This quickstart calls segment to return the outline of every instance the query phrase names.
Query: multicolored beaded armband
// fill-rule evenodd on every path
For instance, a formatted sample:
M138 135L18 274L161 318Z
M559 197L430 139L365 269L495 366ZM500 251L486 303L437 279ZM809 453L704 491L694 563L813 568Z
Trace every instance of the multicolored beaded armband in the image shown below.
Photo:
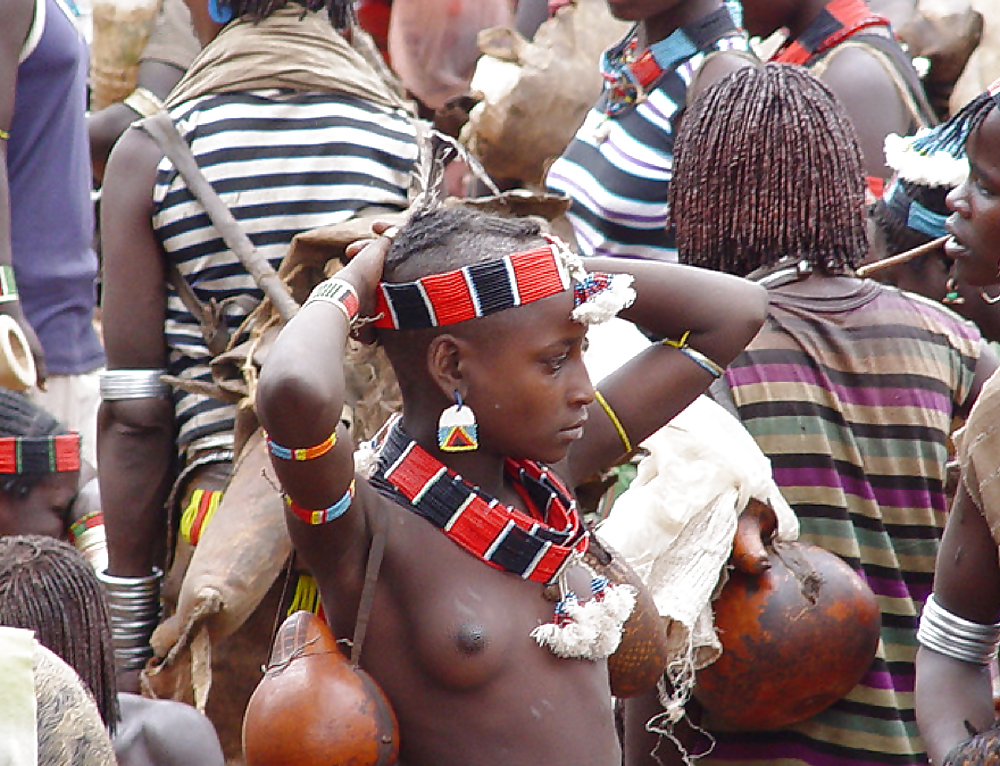
M303 307L317 301L327 302L334 305L343 312L349 327L353 329L353 324L357 318L360 310L360 302L354 287L345 280L334 277L319 283L311 292Z
M332 521L340 517L349 509L355 495L355 480L352 480L347 491L338 501L326 509L316 510L304 509L286 496L285 500L286 506L297 518L310 525L321 525Z
M277 458L290 461L308 461L320 457L331 450L337 441L336 430L322 442L311 447L303 448L290 448L277 444L268 436L267 441L270 453Z

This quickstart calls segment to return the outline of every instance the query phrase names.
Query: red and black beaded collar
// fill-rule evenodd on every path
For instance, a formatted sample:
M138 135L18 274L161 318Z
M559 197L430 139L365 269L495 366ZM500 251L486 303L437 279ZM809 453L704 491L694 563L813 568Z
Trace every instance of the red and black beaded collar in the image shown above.
M505 460L507 473L531 510L530 515L497 500L466 481L419 446L396 422L389 430L380 448L371 483L380 493L409 508L441 530L455 543L492 567L516 574L524 579L546 584L554 581L566 564L586 551L589 537L570 492L545 466L530 460Z
M888 27L890 22L887 18L871 11L863 0L833 0L821 12L800 36L787 42L769 58L772 62L802 65L806 63L814 56L834 47L863 29L878 26Z

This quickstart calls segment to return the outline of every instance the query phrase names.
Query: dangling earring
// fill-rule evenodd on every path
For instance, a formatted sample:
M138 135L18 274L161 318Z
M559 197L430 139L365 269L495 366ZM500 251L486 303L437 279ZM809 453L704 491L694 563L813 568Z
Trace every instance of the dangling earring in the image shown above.
M455 404L445 409L441 414L438 424L438 446L444 452L456 452L473 451L478 449L477 425L474 413L471 408L464 404L460 395L456 389L454 393Z
M226 24L231 21L234 15L233 9L230 5L220 6L220 0L209 0L208 5L208 12L211 19L215 22L221 24Z
M957 305L964 304L965 300L960 295L957 289L957 284L954 277L949 277L946 283L946 288L947 292L942 301L945 305Z

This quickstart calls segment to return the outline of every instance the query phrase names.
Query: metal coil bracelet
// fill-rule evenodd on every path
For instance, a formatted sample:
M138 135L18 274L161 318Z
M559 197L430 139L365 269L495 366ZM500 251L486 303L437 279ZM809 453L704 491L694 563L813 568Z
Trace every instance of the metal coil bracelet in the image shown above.
M122 577L111 575L104 571L98 572L98 577L103 586L109 610L112 638L118 671L130 671L141 670L153 655L150 639L160 620L161 613L160 590L164 572L156 567L151 575L140 577Z
M100 394L103 401L114 401L130 399L157 398L169 395L171 389L169 385L163 381L161 377L166 371L162 369L116 369L99 372Z

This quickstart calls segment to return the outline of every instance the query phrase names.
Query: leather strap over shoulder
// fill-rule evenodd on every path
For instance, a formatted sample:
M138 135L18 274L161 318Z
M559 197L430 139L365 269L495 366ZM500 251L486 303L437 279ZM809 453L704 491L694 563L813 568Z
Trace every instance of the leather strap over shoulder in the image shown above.
M926 97L919 82L911 83L901 70L899 64L877 40L886 40L885 45L894 44L891 40L871 35L854 37L833 48L824 56L809 66L810 72L820 79L833 59L845 50L854 49L863 50L879 63L889 76L906 107L917 129L936 125L938 121L934 111Z

